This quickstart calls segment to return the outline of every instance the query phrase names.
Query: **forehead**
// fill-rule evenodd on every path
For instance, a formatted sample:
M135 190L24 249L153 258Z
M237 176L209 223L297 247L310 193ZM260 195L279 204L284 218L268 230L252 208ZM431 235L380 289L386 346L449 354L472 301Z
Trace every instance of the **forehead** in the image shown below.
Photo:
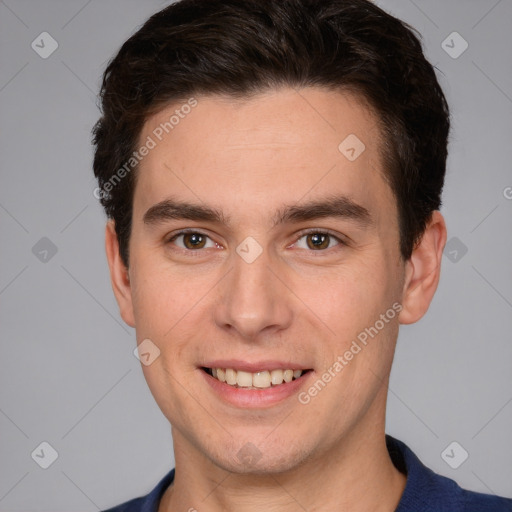
M196 97L169 105L146 121L139 139L139 145L151 141L152 148L139 164L133 213L164 199L170 194L218 207L231 205L250 215L261 213L261 204L298 202L303 198L311 199L338 191L368 204L390 199L390 192L382 175L380 134L376 119L369 109L353 95L316 88L298 89L285 88L242 99L216 95Z

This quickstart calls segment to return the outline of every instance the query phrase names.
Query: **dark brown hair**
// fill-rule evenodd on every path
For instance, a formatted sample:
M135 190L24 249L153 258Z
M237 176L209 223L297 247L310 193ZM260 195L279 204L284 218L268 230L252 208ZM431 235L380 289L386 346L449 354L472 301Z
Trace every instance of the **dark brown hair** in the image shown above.
M266 90L283 86L298 87L316 86L358 94L373 110L381 127L384 174L396 198L399 213L400 249L403 259L409 259L415 244L420 240L433 211L440 207L445 172L449 126L449 110L434 70L424 57L419 37L411 27L387 13L368 0L181 0L156 13L122 46L105 71L100 94L102 115L92 131L95 147L94 172L99 184L98 195L108 217L114 219L122 259L127 267L136 171L119 173L137 147L142 127L147 118L172 102L185 101L193 96L223 94L242 99Z

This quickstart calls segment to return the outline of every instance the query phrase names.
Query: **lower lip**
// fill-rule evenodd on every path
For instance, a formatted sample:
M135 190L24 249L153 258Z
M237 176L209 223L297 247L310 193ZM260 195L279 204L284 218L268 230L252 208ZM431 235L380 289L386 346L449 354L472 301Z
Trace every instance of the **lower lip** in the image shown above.
M224 401L234 406L245 408L261 408L271 406L292 396L306 383L313 371L309 371L301 377L290 382L267 388L259 389L238 388L222 382L211 376L203 370L199 369L208 384L217 395Z

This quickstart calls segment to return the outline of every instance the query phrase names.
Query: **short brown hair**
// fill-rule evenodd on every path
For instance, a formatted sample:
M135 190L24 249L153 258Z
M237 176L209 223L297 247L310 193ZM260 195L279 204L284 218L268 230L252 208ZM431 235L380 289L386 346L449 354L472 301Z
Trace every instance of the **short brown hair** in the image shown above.
M387 13L368 0L181 0L156 13L122 46L105 71L100 94L102 115L92 131L95 146L94 171L99 183L99 197L108 217L114 219L123 262L128 266L130 237L136 169L105 189L136 149L143 125L147 118L170 103L205 94L225 94L239 99L279 86L303 87L315 86L360 94L377 115L384 139L383 156L385 176L396 198L399 215L400 251L404 259L409 259L415 244L420 240L433 211L440 208L445 173L449 127L449 109L433 68L424 57L419 37L411 27Z

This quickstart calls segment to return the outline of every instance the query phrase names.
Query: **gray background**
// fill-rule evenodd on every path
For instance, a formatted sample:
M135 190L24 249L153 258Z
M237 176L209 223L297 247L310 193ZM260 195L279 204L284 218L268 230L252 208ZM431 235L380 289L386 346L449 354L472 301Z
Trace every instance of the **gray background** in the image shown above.
M92 192L96 186L91 168L90 131L99 114L96 105L100 76L109 58L148 16L168 2L125 0L0 0L0 221L2 240L0 247L0 511L94 511L148 492L173 465L171 430L147 389L138 360L134 356L135 332L121 321L110 285L103 243L105 217ZM431 469L477 491L512 496L512 266L512 139L511 0L382 0L377 3L421 31L428 56L440 71L439 76L452 110L453 124L443 211L447 220L450 242L444 258L441 284L429 312L418 325L402 327L389 391L387 432L406 442ZM440 454L455 440L470 456L457 470L449 466ZM58 452L58 459L46 470L39 466L31 454L45 440ZM59 43L56 51L44 60L30 45L45 30ZM455 59L464 41L446 37L456 30L470 46ZM455 463L464 453L456 446L450 457Z

